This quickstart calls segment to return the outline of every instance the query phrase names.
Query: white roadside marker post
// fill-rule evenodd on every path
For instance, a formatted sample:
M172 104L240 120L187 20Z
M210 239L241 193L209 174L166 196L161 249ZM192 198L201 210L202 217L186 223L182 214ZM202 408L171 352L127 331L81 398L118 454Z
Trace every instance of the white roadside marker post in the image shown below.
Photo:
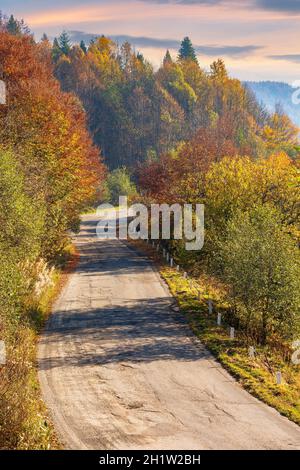
M234 339L235 337L235 328L234 327L230 327L230 339Z
M187 279L187 272L184 272L183 274L183 278L186 279Z
M177 265L176 269L178 273L180 270L180 265Z
M281 385L282 381L282 375L281 371L277 371L279 372L276 372L276 379L277 385Z
M221 313L218 313L217 320L217 325L220 326L221 326L222 321L222 317Z
M252 346L250 346L248 351L249 355L250 358L254 358L255 356L255 348Z
M174 262L173 258L171 258L170 261L170 267L173 268Z

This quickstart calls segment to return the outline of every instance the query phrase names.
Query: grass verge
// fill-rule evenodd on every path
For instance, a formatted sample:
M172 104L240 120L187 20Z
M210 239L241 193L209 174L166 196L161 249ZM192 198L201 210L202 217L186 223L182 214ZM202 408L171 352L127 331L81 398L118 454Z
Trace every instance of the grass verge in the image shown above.
M184 279L182 274L174 269L167 266L155 249L141 241L130 242L144 252L154 261L162 277L167 283L172 294L194 333L232 376L251 394L272 407L291 420L300 425L300 367L283 360L282 356L269 346L256 346L254 358L249 357L250 340L237 331L235 339L230 339L229 332L229 325L218 326L216 321L218 312L222 313L222 317L226 319L227 304L223 297L219 295L217 284L214 279L204 276L200 279ZM279 370L282 374L282 385L276 385L276 374ZM213 301L214 309L211 315L208 310L208 299ZM201 293L199 300L199 288Z
M29 450L42 450L59 449L60 445L43 401L41 395L37 371L37 344L39 335L51 311L52 306L64 285L70 272L74 269L78 256L73 245L69 245L56 264L52 272L50 281L38 297L30 295L24 316L18 324L9 328L4 334L4 339L7 346L7 361L5 366L0 367L0 449Z

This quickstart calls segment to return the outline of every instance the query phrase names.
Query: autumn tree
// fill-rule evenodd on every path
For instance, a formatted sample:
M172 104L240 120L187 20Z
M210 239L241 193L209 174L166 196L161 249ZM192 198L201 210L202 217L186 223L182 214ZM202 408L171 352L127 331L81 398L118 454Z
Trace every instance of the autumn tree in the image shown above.
M258 104L253 95L240 81L229 77L223 60L219 59L212 64L209 73L199 66L193 54L189 40L184 40L182 52L184 57L174 62L168 50L159 71L154 72L153 67L140 53L136 53L127 41L120 46L102 35L92 41L86 54L80 46L72 46L67 55L63 53L58 42L53 45L53 56L55 64L55 74L64 90L74 92L80 99L88 115L88 125L96 145L102 149L107 163L111 168L123 166L135 167L138 162L146 161L149 154L158 155L168 153L181 141L190 141L200 130L204 133L214 133L218 140L216 148L229 146L241 155L247 155L251 157L266 156L279 150L287 151L290 156L296 157L298 149L287 132L282 131L282 138L274 138L279 132L275 116L271 116ZM281 130L286 118L281 116ZM292 140L287 144L283 143L285 137Z
M0 448L41 447L44 422L39 406L32 398L33 387L32 374L34 346L34 322L40 323L40 313L36 307L40 294L35 290L40 263L56 265L69 241L68 231L78 225L79 215L86 205L101 197L105 170L99 154L87 131L86 120L82 106L75 96L62 92L59 82L54 78L51 60L51 47L45 38L37 44L25 28L9 33L8 29L13 25L12 21L1 19L0 38L0 61L1 77L6 83L8 102L0 107L0 325L1 339L5 340L7 352L7 363L0 373ZM34 415L34 426L29 425Z
M86 129L85 117L82 108L75 97L62 93L58 82L53 78L51 64L45 60L45 55L41 54L40 45L34 44L30 36L16 36L0 32L0 58L3 77L6 83L9 97L8 106L2 108L0 116L1 125L0 138L3 146L13 148L25 178L27 194L45 205L46 209L42 247L45 256L51 257L64 245L66 228L71 227L83 205L94 197L98 183L100 186L104 171L98 152L92 143Z
M279 336L286 340L294 339L300 333L300 266L298 249L295 243L281 228L281 219L275 210L264 204L264 206L255 206L248 212L237 211L234 216L228 223L226 239L221 242L221 256L223 267L223 277L231 287L231 294L235 307L235 321L239 321L237 325L263 344L274 335Z
M210 67L210 74L211 78L220 81L225 81L228 77L228 75L224 61L222 59L218 59L218 60L213 62Z
M298 147L298 141L299 129L293 124L288 116L284 114L281 108L277 107L276 111L269 119L262 131L262 135L263 139L266 143L267 148L270 152L274 152L274 150L278 150L285 151L290 156L295 158L299 152Z
M222 127L217 127L213 129L201 128L190 141L180 144L172 151L162 156L159 162L152 162L140 167L138 171L140 184L143 190L148 196L160 201L190 203L202 201L205 195L205 184L206 176L212 164L226 155L234 156L237 151L231 140L227 138L227 129L222 129Z
M299 209L298 173L296 167L286 154L274 154L267 159L253 160L247 157L227 157L212 165L206 176L206 187L205 191L207 207L217 231L224 231L224 226L237 210L247 211L256 204L268 204L276 209L281 213L282 219L288 225L296 225L300 214Z

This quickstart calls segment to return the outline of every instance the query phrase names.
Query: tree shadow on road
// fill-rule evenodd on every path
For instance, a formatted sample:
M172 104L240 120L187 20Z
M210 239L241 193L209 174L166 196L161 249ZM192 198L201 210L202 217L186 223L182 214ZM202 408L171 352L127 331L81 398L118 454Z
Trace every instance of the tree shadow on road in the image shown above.
M196 343L196 339L189 328L183 316L179 313L171 311L169 298L161 298L159 299L146 299L135 301L129 301L121 307L117 305L93 310L71 310L63 312L57 312L53 315L41 341L46 345L51 346L51 350L62 351L62 356L42 358L39 363L40 369L44 370L71 365L81 367L88 365L101 365L114 363L127 362L135 363L161 360L194 361L207 357L207 353L201 344Z

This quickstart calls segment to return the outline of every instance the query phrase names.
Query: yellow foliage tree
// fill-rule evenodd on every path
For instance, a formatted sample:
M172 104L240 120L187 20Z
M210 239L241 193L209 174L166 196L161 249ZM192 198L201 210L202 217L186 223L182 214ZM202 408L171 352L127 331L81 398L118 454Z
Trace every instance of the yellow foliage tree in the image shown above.
M235 214L237 210L246 211L259 204L268 204L278 209L282 215L282 221L289 225L295 225L299 219L300 211L299 172L293 162L285 153L281 152L270 156L269 158L256 161L246 157L224 158L221 162L213 164L206 177L206 203L211 225L219 229L224 228L230 218Z
M267 149L271 152L281 150L286 152L290 157L295 157L298 152L297 147L299 144L298 140L299 130L291 121L288 116L283 113L279 111L274 113L269 120L267 125L265 125L262 131L262 137L265 142Z

